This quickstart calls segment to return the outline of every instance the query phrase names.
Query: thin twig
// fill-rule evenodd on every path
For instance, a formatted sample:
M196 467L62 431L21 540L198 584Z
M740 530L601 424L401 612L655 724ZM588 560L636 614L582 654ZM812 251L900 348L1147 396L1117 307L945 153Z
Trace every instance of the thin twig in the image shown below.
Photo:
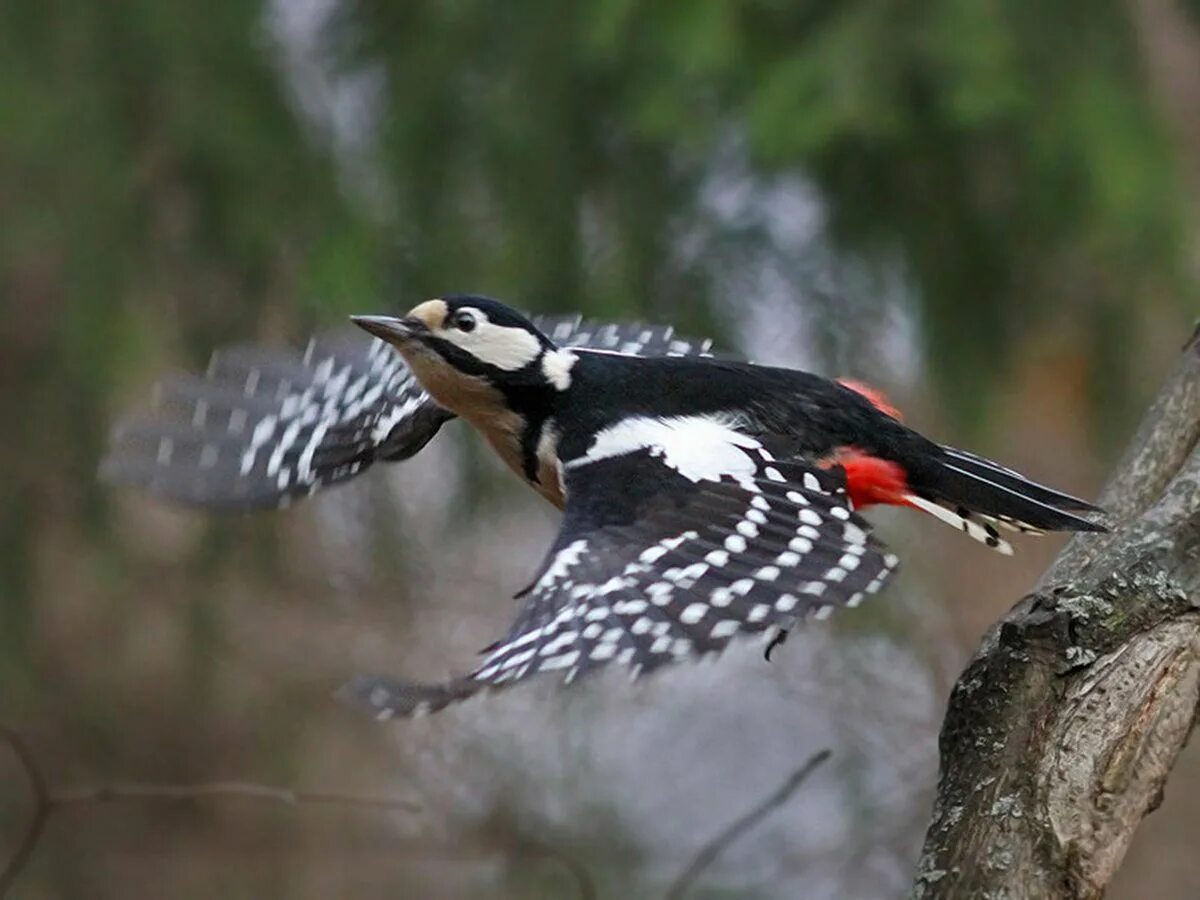
M413 812L420 808L410 801L334 792L297 790L237 781L213 782L185 785L132 783L103 785L56 791L51 790L34 754L20 732L10 725L0 722L0 742L9 746L27 778L31 791L33 807L28 824L16 850L0 870L0 898L5 897L25 868L37 847L52 814L65 807L122 802L151 801L195 801L213 798L237 798L274 801L291 805L336 805L385 810Z
M702 848L690 864L671 885L665 895L666 900L681 900L705 868L712 864L722 852L754 827L769 814L786 803L816 769L830 758L832 752L825 748L814 755L767 798L746 814L735 821Z
M526 845L521 850L530 857L538 857L559 863L575 882L580 900L596 900L598 893L596 888L587 869L581 862L565 852L548 846L536 845Z
M55 791L50 796L52 807L142 800L193 801L209 798L238 798L275 801L291 805L338 805L414 812L420 809L418 805L405 800L344 793L297 790L243 782L208 782L182 785L166 784L124 783Z
M30 787L33 807L27 827L16 849L9 860L0 871L0 898L6 896L33 854L40 840L53 808L53 804L46 781L28 744L16 729L0 721L0 739L10 747L26 776Z

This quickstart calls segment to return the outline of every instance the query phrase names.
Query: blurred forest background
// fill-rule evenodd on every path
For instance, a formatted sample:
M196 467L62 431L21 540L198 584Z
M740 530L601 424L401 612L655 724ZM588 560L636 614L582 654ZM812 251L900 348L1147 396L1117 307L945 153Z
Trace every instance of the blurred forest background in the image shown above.
M874 516L907 563L895 587L866 607L796 635L768 666L756 645L631 686L618 674L563 691L542 683L415 722L380 726L337 704L331 692L359 670L437 679L462 670L500 630L555 527L553 513L490 460L463 428L447 428L422 456L280 513L208 518L103 487L94 476L110 424L170 368L203 368L213 347L231 341L297 342L353 312L389 312L456 289L490 293L527 309L670 321L765 361L869 379L887 391L921 430L994 456L1064 489L1093 496L1196 318L1200 168L1200 4L1152 0L701 0L510 0L215 0L205 3L9 0L0 8L0 717L21 728L55 786L232 779L413 799L419 812L277 806L236 800L82 806L58 812L13 896L28 898L573 897L574 885L553 853L585 865L602 897L657 896L700 846L824 746L834 754L791 801L709 869L695 897L876 898L907 893L936 781L936 736L949 687L988 624L1030 588L1061 542L1025 540L1009 561L911 516ZM1192 749L1140 833L1111 897L1191 898L1199 895L1200 751ZM30 808L19 768L0 754L0 853L17 842Z

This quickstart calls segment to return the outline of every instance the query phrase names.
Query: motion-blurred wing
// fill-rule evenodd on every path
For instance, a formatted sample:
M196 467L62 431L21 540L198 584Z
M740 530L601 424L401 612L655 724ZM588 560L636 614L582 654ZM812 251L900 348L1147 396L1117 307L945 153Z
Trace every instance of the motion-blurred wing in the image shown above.
M316 337L303 354L263 347L232 347L216 353L205 375L179 375L159 383L151 412L122 422L113 432L100 475L110 482L142 488L159 497L186 505L233 510L279 506L354 476L378 460L403 460L421 450L453 414L437 406L413 377L400 356L383 341L348 328ZM577 317L538 317L532 321L560 345L648 355L711 355L710 342L676 337L670 327L589 322Z
M780 461L755 439L718 426L683 424L676 434L650 428L641 435L601 436L587 457L566 463L567 501L562 529L512 628L471 674L443 685L409 684L385 678L361 677L347 688L347 697L381 718L433 711L486 688L508 685L540 672L560 671L570 678L614 661L644 673L676 660L719 652L737 635L763 633L769 637L810 614L823 617L839 606L853 606L880 588L897 561L869 533L869 525L848 507L842 469L821 469L799 460ZM696 455L696 440L704 438L703 456Z
M677 336L671 326L649 325L642 323L603 323L576 316L537 316L532 318L533 324L559 346L622 353L631 355L652 357L671 356L714 356L711 339L697 339Z

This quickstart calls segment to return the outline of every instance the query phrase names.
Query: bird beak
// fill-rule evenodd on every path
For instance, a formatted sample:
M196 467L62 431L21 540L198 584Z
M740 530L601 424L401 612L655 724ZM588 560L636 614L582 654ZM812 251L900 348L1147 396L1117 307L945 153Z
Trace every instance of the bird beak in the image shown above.
M428 331L427 326L419 320L411 317L400 318L388 316L357 315L349 317L355 324L369 333L386 341L394 343L408 340L418 336Z

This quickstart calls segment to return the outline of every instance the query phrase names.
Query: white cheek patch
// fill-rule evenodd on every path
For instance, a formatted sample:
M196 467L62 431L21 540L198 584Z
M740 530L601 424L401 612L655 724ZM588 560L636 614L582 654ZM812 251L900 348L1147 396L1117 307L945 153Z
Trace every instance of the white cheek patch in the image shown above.
M686 416L672 418L630 417L600 432L586 454L567 463L569 469L608 458L646 450L691 481L717 481L724 477L753 478L756 472L755 463L745 451L761 448L761 444L753 438L739 432L719 417Z
M489 321L485 314L477 310L473 310L478 325L471 332L463 332L449 325L441 336L482 362L504 371L516 371L532 363L541 352L542 346L537 337L523 328L499 326Z

